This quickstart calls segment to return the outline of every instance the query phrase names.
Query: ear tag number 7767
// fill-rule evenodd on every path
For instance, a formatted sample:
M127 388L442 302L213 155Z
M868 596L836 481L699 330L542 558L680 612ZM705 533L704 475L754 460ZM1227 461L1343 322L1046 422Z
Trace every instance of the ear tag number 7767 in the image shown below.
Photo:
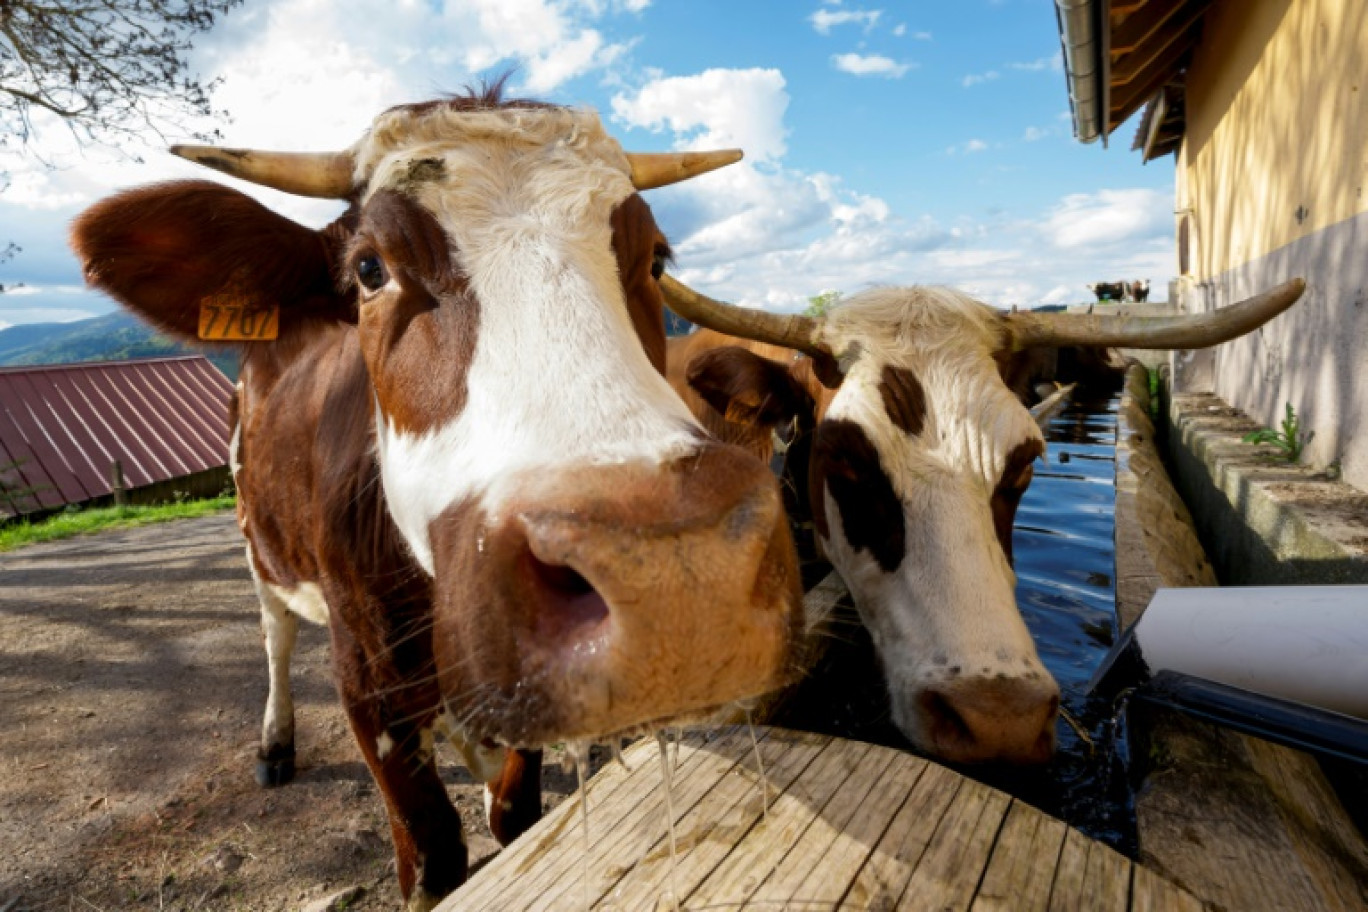
M278 305L260 306L221 300L203 303L199 309L198 338L208 341L270 341L277 338L279 326L279 309Z

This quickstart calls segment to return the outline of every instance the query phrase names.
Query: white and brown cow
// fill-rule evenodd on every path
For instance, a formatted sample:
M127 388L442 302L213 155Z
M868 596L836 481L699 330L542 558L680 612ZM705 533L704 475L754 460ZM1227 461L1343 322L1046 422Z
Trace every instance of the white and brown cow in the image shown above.
M289 777L294 747L287 669L298 615L330 624L335 678L355 735L388 807L402 890L411 909L426 909L464 880L468 864L460 823L432 761L433 739L450 736L496 785L493 829L506 840L538 816L535 756L505 750L648 729L769 690L785 680L800 616L798 576L776 483L750 453L710 441L665 381L660 271L668 249L638 192L736 159L737 155L627 156L591 112L500 100L492 92L390 110L348 151L326 156L182 148L185 157L282 190L351 201L347 214L320 232L294 224L234 190L208 182L167 183L124 192L91 207L76 223L72 237L90 282L170 332L193 339L205 308L279 308L279 338L244 344L233 441L239 517L260 596L272 679L261 756L267 782Z
M850 298L820 320L747 311L705 298L666 277L662 283L670 307L692 321L733 334L704 330L671 342L671 382L714 434L768 457L771 428L794 418L814 435L806 468L808 505L820 545L846 583L884 665L894 723L916 746L941 757L962 762L1047 760L1053 751L1059 687L1041 663L1015 602L1011 539L1015 512L1045 445L1036 421L1004 381L1019 354L1043 346L1205 347L1248 332L1290 306L1302 292L1300 279L1214 315L1149 319L1057 314L1004 314L951 289L922 287L877 289Z

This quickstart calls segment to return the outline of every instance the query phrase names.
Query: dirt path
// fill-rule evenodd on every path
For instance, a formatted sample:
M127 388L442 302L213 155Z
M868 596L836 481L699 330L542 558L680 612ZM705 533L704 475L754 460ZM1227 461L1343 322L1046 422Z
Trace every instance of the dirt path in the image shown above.
M399 902L382 802L355 747L331 685L326 630L303 624L293 672L297 710L298 780L283 788L265 792L253 782L253 767L266 681L255 599L233 517L226 514L33 546L0 556L0 908L12 912L66 909L273 910L300 908L345 888L364 888L347 910L397 909ZM483 821L480 789L463 769L447 762L442 770L465 821L473 858L496 850ZM567 777L550 774L546 803L557 803L570 787Z

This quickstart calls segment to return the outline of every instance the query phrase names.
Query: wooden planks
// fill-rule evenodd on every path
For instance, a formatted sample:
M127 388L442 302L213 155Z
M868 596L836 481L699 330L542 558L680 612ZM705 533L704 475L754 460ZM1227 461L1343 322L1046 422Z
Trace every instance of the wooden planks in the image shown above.
M778 729L756 728L767 785L767 812L762 805L750 734L745 726L689 733L680 746L672 790L677 858L671 862L657 744L646 739L625 752L629 769L610 765L588 786L589 838L581 833L581 800L568 800L442 904L438 910L599 910L680 909L821 910L961 909L976 912L1090 909L1197 910L1201 904L1153 873L1136 869L1128 859L1007 795L914 756L868 744Z

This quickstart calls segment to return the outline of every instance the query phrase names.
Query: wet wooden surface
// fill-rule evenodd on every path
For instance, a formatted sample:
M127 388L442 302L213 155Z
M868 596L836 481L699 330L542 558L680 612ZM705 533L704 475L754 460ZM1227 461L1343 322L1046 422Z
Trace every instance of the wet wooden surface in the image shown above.
M626 767L611 764L590 781L587 792L588 838L584 835L581 799L567 800L438 907L441 912L460 910L672 910L737 909L799 912L828 909L1044 910L1201 910L1201 905L1185 892L1105 846L1004 794L928 761L887 748L818 735L761 727L755 730L766 782L764 806L751 735L744 726L686 733L674 762L672 794L676 859L672 865L661 764L657 743L644 739L625 752Z

